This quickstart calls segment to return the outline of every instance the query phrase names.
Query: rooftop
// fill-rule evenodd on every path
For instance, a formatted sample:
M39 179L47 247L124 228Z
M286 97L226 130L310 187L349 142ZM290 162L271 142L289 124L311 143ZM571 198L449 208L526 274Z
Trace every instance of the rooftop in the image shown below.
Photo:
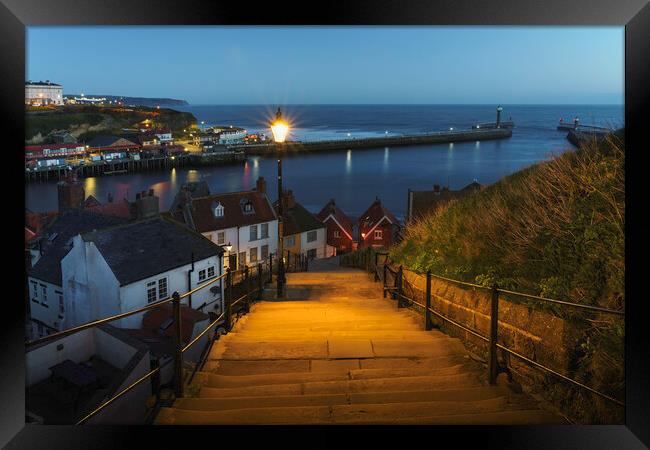
M191 263L193 257L195 261L224 254L222 248L200 234L173 220L159 216L154 218L86 233L82 234L82 239L87 242L93 242L108 264L121 286L127 285L132 283Z

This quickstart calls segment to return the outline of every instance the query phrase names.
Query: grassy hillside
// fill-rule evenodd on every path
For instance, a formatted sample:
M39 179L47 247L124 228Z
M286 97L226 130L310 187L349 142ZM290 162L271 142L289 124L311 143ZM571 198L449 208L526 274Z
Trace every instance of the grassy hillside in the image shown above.
M180 131L184 128L196 125L196 119L192 114L163 108L159 109L142 107L131 108L103 107L88 105L68 105L60 107L42 110L31 109L26 112L26 143L41 143L52 130L67 130L81 141L89 139L100 134L121 134L122 128L129 128L146 119L151 119L156 127L169 128L173 131Z
M624 144L622 131L615 136L600 144L592 143L506 177L473 196L455 202L407 227L404 241L390 252L392 259L410 268L485 285L496 283L503 288L619 310L624 306L624 254L625 234ZM573 321L581 332L573 350L573 377L619 398L623 398L623 348L624 326L622 320L603 316L591 321L573 311L556 309L555 313ZM585 421L615 420L618 413L601 412L608 409L592 397L573 391L560 391L548 394L558 397L573 414Z

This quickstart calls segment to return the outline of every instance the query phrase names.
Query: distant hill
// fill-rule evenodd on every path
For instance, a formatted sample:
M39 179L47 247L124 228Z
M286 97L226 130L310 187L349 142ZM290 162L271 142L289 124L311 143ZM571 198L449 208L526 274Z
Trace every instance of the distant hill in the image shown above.
M189 103L185 100L166 98L151 98L137 97L119 96L99 94L85 94L86 97L97 98L105 98L109 101L121 101L124 105L145 106L153 107L158 106L169 106L188 105ZM70 98L75 97L80 98L81 94L70 94L63 97Z
M26 119L26 144L39 144L47 142L49 134L56 130L65 130L81 141L91 139L95 136L104 134L121 135L126 128L134 128L143 120L148 119L152 121L152 128L167 128L177 133L187 128L196 126L196 118L190 113L177 111L172 109L145 107L77 105L66 105L45 110L39 109L27 110Z

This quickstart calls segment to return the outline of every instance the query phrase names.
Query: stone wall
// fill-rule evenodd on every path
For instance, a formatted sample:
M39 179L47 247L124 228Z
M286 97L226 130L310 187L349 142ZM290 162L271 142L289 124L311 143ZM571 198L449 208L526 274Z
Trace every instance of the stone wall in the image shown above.
M569 325L562 319L549 312L508 299L501 295L499 301L498 343L534 361L564 374L569 373L569 350L574 337ZM489 339L490 332L491 290L467 287L432 277L431 284L431 309ZM548 375L524 361L502 350L498 350L499 366L508 368L513 380L528 392L543 393L544 388L549 382L558 382ZM459 338L472 353L488 361L488 342L432 314L433 325L451 336ZM425 305L426 276L403 269L403 295ZM394 284L394 277L389 270L387 278L389 286ZM413 309L424 311L419 306L413 305ZM398 266L392 265L392 269L397 272Z

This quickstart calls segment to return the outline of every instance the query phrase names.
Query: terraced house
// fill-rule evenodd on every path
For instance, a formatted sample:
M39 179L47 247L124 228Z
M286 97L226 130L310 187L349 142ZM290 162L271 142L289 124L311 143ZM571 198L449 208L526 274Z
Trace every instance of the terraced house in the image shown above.
M255 190L226 193L210 194L206 184L198 186L184 186L178 194L169 213L175 219L207 237L218 245L229 248L224 259L224 267L241 267L257 263L277 251L277 216L266 193L266 182L262 176L257 181Z

